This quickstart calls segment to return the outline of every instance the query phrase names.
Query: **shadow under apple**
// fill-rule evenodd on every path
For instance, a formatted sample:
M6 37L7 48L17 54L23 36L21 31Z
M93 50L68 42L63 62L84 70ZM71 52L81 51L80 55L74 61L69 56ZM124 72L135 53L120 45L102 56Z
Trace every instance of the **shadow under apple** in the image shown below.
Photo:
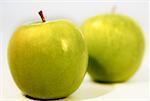
M78 101L88 99L99 97L104 95L110 92L114 89L114 84L96 83L98 82L89 81L88 82L84 82L78 90L74 93L62 101L67 101L69 100L74 101Z
M78 101L88 99L95 98L106 94L110 92L114 89L114 84L110 84L98 83L91 81L85 81L80 87L77 91L68 97L63 99L56 99L60 101ZM38 100L40 99L35 99L31 97L27 96L24 96L28 99L33 100ZM51 101L51 100L46 100L47 101ZM52 100L53 101L57 101L56 100Z

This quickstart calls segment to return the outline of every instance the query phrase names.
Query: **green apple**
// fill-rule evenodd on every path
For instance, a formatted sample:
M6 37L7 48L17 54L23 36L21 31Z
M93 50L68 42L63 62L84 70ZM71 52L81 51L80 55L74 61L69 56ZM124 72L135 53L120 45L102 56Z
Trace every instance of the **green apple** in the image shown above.
M85 22L81 27L82 30L85 36L85 39L87 43L89 55L88 72L92 78L93 80L101 82L121 82L129 79L138 69L142 59L144 51L144 39L143 34L138 24L129 17L124 15L116 14L102 14L104 15L100 15L93 17L92 17L85 21Z
M8 57L10 69L13 77L17 85L23 93L24 94L34 98L45 99L56 99L66 97L73 93L80 85L83 79L87 69L88 54L83 35L81 33L78 28L69 21L67 20L55 20L57 21L44 22L40 23L36 23L25 25L23 25L20 27L14 32L9 44L8 51Z

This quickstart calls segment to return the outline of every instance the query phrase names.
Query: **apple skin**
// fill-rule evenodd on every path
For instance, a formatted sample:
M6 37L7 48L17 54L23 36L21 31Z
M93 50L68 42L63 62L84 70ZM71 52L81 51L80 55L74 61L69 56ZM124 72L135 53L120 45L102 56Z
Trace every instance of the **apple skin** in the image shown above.
M144 37L142 32L138 24L132 19L127 16L118 14L102 14L104 15L100 15L87 19L81 27L83 33L84 33L88 48L89 55L88 72L94 81L103 82L109 82L111 83L116 82L120 82L128 80L129 78L133 76L138 69L141 63L144 51Z
M23 93L24 94L30 96L34 98L45 99L56 99L66 97L73 93L80 85L85 75L87 68L88 55L87 50L85 43L84 37L78 29L70 22L66 20L58 20L54 21L42 23L39 23L27 25L24 25L18 28L14 33L10 41L8 49L8 59L11 72L14 79L17 85Z

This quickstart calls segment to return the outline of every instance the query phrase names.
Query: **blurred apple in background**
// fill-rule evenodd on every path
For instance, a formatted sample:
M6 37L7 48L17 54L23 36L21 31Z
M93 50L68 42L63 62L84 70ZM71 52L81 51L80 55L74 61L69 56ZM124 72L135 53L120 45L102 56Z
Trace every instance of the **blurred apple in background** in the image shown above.
M87 63L88 57L87 50L84 39L81 33L70 21L66 20L59 20L47 22L46 21L41 11L40 14L43 21L42 23L33 23L28 25L24 25L18 28L17 29L14 33L10 41L8 49L8 56L9 64L11 71L13 77L17 85L21 90L24 94L34 98L45 99L56 99L66 97L68 96L76 90L80 85L84 77L87 67Z
M140 27L139 26L134 20L129 17L125 15L115 14L104 14L102 15L98 15L90 18L85 21L81 28L85 36L85 37L88 47L89 56L88 71L93 80L101 82L121 82L127 80L135 74L135 73L138 69L141 63L144 51L144 39L143 34Z

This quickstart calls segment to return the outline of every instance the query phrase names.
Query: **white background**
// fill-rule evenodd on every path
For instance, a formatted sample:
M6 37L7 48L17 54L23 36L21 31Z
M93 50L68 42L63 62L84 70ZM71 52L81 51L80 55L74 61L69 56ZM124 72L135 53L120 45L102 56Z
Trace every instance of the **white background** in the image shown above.
M91 81L88 75L87 75L79 89L75 93L65 100L77 101L81 100L90 101L98 101L102 100L114 101L122 99L129 101L134 99L135 100L146 101L149 95L148 76L149 78L148 51L148 41L149 37L148 26L149 17L148 13L148 2L140 0L140 2L135 0L131 1L127 0L115 1L110 0L106 1L105 0L97 2L92 0L87 2L80 1L76 2L75 1L67 2L68 1L62 2L36 2L33 0L33 2L14 2L7 0L0 3L0 98L4 100L5 98L10 100L15 99L22 100L26 99L21 94L19 90L16 86L11 76L8 65L7 60L7 48L9 40L12 34L16 27L24 23L28 22L32 22L41 21L40 17L38 15L38 11L42 9L43 10L47 20L64 19L68 19L74 22L78 27L82 24L84 20L92 16L99 15L97 14L111 13L112 6L116 5L117 7L116 13L124 14L130 16L136 20L141 26L143 30L145 38L146 44L146 49L144 58L141 67L134 77L129 80L128 82L116 84L101 84L95 83Z

